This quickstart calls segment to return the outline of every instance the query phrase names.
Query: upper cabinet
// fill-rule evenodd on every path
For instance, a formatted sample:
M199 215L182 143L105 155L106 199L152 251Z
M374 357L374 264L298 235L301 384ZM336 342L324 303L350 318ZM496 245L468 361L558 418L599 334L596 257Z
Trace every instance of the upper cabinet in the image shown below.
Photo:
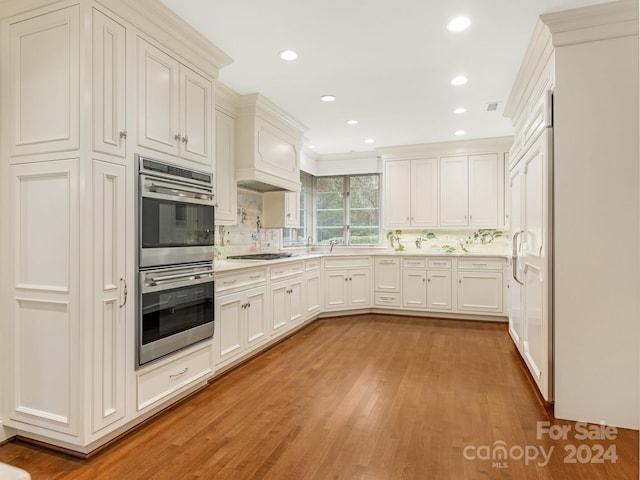
M438 227L438 158L419 159L391 161L385 163L385 200L384 204L385 212L385 224L386 228L421 227Z
M300 228L300 194L297 192L279 191L277 192L265 192L263 196L263 219L262 226L265 228Z
M274 104L259 94L251 94L240 97L237 121L237 140L236 177L238 184L260 191L283 190L300 192L300 152L305 128Z
M197 73L138 36L138 69L138 145L208 166L213 165L212 152L212 81Z
M215 193L217 206L215 214L216 216L215 220L217 225L234 225L237 221L237 190L235 180L235 119L222 111L216 110L216 135L215 139L216 147L216 172L215 179L216 189Z
M9 129L10 153L12 157L73 150L79 149L80 123L79 119L80 103L79 80L80 76L79 59L79 6L75 5L42 15L11 19L9 25L3 29L2 47L4 60L1 83L6 86L2 100L10 115L4 115Z
M505 223L504 179L505 175L505 157L513 140L509 136L490 139L381 148L384 161L384 224L387 229L416 228L503 227Z

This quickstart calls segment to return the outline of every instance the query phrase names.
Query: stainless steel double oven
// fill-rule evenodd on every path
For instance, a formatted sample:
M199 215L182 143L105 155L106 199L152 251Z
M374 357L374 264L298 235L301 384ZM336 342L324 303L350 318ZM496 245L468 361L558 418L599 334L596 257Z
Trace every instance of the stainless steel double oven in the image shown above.
M137 365L141 366L198 342L211 338L214 332L214 214L213 175L209 173L194 171L138 155L139 174L138 191L138 230L139 258L137 340Z

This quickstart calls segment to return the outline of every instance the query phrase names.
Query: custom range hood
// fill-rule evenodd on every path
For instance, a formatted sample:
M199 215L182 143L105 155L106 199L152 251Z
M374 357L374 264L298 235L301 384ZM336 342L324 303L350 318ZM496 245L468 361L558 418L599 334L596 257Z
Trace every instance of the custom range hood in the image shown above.
M239 187L261 192L278 191L300 191L300 153L304 138L303 133L308 129L262 95L255 93L240 96L237 119L237 141L236 180Z

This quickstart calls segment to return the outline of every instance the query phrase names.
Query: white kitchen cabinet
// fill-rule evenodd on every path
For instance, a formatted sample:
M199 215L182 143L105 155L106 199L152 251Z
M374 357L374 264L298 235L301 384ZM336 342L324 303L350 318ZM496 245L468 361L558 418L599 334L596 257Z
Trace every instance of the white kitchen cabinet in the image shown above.
M325 300L324 305L326 310L336 310L353 309L371 307L371 261L369 257L349 257L345 258L324 258L325 286L324 284Z
M443 270L428 270L426 274L427 285L426 292L426 308L429 310L452 310L452 275L451 271Z
M234 293L218 296L216 300L215 329L216 347L216 367L223 367L267 340L268 336L266 292L266 286L240 290Z
M387 229L413 227L417 228L434 227L438 226L438 158L424 158L421 159L385 161L384 178L385 185L384 192L384 222Z
M217 225L235 225L237 222L237 192L235 176L235 119L232 117L216 109L216 134L215 139L216 153L215 164L216 168L215 179L216 188L215 193L216 202L215 221Z
M93 268L94 311L92 330L93 416L92 431L96 432L124 417L126 412L125 400L126 384L126 333L127 317L126 306L129 301L134 301L134 287L129 288L126 278L126 167L107 162L93 160L93 233L94 237Z
M426 271L421 269L404 269L402 273L403 277L402 288L402 304L404 308L419 309L426 309L427 304Z
M276 191L274 192L265 192L263 195L263 215L262 224L264 228L298 228L300 225L300 192Z
M238 146L236 162L236 177L239 185L262 191L271 191L274 187L298 193L301 189L300 178L300 151L305 127L260 94L241 95L239 102L237 121Z
M446 157L440 158L440 225L448 227L463 227L467 226L484 227L493 227L502 225L504 221L504 160L494 153L478 155Z
M93 13L93 52L92 56L93 66L93 145L94 151L122 158L126 157L126 141L128 133L126 126L126 85L125 81L126 65L126 30L124 26L108 17L94 8Z
M378 292L399 292L401 279L400 272L400 258L395 257L382 257L374 259L374 290Z
M272 321L271 330L271 334L276 336L290 329L296 324L301 322L306 317L303 307L303 276L298 276L291 279L271 284L271 300L272 310L271 315Z
M502 292L503 294L503 279L502 272L478 271L458 271L457 276L458 283L457 288L457 307L460 312L471 311L481 313L502 313L503 309Z
M80 71L79 41L80 35L80 6L75 5L42 14L8 19L4 25L3 46L4 50L3 79L4 89L10 90L4 96L6 112L4 116L9 135L3 142L8 142L11 157L74 150L79 148L80 138L80 91L79 87ZM23 158L13 159L17 162L25 162ZM33 156L27 161L37 161Z
M322 286L320 264L320 258L310 259L305 261L305 291L304 298L306 306L306 319L310 319L322 312Z
M212 81L197 73L171 56L138 36L138 63L137 67L138 81L138 143L141 146L212 167Z

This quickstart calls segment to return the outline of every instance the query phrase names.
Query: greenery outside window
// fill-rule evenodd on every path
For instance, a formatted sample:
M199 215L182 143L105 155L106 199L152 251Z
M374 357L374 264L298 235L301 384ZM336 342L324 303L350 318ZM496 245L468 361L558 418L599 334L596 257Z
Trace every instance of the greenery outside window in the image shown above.
M380 243L380 176L376 174L362 175L317 177L315 182L316 202L316 244L328 244L332 241L345 245L376 245Z

